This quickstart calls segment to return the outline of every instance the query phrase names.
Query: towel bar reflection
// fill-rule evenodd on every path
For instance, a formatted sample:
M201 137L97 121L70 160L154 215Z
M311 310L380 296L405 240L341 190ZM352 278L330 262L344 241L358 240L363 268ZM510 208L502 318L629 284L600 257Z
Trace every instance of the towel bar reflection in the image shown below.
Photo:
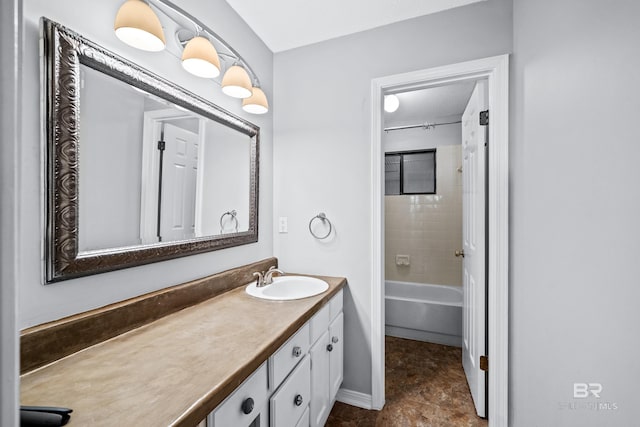
M220 230L221 234L223 234L225 229L223 223L225 216L229 215L234 222L234 232L236 232L237 234L238 228L238 224L237 213L235 209L234 210L228 211L222 214L220 218Z
M314 238L321 240L325 239L329 237L332 231L332 224L330 221L323 212L320 212L320 213L312 218L311 219L308 227L311 234ZM323 236L319 236L315 233L314 232L312 228L312 225L315 220L320 220L324 224L328 224L329 228L328 232Z

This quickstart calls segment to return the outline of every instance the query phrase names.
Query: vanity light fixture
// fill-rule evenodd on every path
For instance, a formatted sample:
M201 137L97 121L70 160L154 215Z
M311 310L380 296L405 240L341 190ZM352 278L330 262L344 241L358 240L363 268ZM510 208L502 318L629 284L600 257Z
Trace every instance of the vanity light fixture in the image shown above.
M192 16L169 0L126 0L120 8L116 16L114 28L118 38L129 46L148 51L160 51L166 47L170 54L181 58L183 69L198 77L214 79L218 77L223 69L227 68L220 83L223 93L231 97L243 99L242 107L244 111L254 114L263 114L269 111L267 98L262 90L257 76L245 60L226 42L196 18ZM183 52L176 54L174 45L166 46L162 22L171 31L176 30L177 47ZM166 17L161 23L156 12ZM195 32L188 30L190 26L195 27Z
M222 91L229 96L236 98L242 98L240 99L249 98L252 94L252 87L251 80L245 69L238 65L232 65L226 72L223 77L221 87L222 85Z
M220 61L216 50L210 41L204 37L200 36L195 36L187 43L182 54L182 64L184 69L196 76L204 78L214 78L220 76Z
M258 87L253 87L252 91L252 95L248 98L243 99L242 106L243 110L249 113L256 114L264 114L268 112L268 104L266 96L262 90Z
M140 0L127 0L120 8L117 13L114 26L115 33L118 38L125 43L131 46L142 50L155 52L163 50L166 45L164 34L161 24L157 16L149 5Z
M384 110L387 112L392 113L396 111L399 107L399 100L397 96L392 94L388 95L384 95Z

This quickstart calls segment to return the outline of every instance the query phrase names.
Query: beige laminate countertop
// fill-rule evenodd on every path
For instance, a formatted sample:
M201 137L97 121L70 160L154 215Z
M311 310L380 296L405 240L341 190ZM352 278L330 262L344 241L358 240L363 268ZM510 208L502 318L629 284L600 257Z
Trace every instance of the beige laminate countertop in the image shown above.
M21 405L61 406L73 408L69 426L195 426L277 349L347 282L344 278L320 277L330 283L329 291L317 296L293 301L269 301L255 298L246 294L243 286L71 355L21 376Z

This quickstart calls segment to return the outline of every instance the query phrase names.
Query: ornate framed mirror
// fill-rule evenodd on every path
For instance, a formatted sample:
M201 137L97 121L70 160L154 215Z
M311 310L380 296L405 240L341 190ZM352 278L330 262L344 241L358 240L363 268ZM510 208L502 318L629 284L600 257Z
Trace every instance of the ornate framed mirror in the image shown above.
M41 18L41 35L44 41L43 76L45 150L46 284L53 282L256 242L258 235L259 127L105 49L55 22Z

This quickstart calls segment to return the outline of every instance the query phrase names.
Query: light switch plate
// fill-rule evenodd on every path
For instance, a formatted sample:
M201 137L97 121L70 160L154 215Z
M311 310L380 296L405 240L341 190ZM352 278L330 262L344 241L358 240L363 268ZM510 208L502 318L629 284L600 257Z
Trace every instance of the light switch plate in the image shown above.
M279 217L279 228L278 226L279 233L288 233L288 217Z

